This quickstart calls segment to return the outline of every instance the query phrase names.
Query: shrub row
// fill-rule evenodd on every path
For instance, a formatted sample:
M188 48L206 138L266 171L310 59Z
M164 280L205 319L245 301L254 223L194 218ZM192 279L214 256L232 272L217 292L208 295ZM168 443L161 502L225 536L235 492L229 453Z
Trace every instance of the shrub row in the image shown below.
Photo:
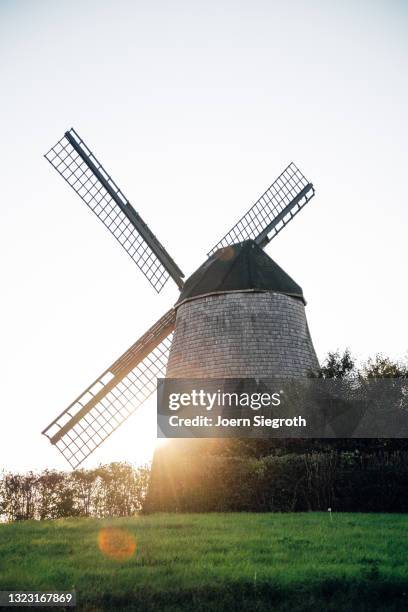
M158 510L186 512L231 511L283 512L288 511L326 511L329 507L336 511L393 512L408 512L408 451L396 451L392 453L366 454L332 451L257 458L241 457L209 456L185 460L178 459L166 467L167 478L163 478L163 472L156 474L160 481L153 488L154 493L147 496L145 511Z
M80 517L97 517L130 516L141 510L148 483L150 471L147 467L136 468L126 463L113 463L90 470L76 470L72 472L51 471L47 470L39 474L31 472L24 474L3 473L0 479L0 520L5 521L36 519L52 519L75 516Z

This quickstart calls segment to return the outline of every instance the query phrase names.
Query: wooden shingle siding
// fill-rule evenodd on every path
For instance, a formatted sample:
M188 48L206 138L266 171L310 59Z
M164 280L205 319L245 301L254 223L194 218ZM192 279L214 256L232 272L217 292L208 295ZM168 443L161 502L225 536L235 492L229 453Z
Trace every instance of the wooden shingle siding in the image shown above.
M303 301L286 295L270 291L262 292L234 292L198 297L180 305L177 310L176 325L168 363L167 376L176 378L239 377L304 376L311 370L319 366L308 328Z

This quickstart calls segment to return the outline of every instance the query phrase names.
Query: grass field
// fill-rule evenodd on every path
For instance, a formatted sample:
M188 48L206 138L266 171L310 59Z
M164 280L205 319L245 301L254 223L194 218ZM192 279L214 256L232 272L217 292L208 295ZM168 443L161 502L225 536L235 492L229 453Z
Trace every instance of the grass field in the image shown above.
M327 513L303 514L232 514L158 515L109 520L73 519L0 525L0 590L23 590L76 589L79 610L199 611L216 610L300 611L408 610L408 516L375 514L334 514L332 521Z

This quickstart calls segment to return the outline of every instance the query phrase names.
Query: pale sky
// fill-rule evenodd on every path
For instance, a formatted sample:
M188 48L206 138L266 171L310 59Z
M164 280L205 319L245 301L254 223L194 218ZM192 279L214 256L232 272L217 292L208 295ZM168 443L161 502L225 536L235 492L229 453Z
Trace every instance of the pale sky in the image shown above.
M188 276L202 263L207 251L239 218L292 159L316 186L316 196L266 250L303 288L312 337L320 359L330 350L349 347L361 361L380 351L397 359L407 355L407 208L408 8L406 2L394 0L247 2L221 0L164 2L68 0L0 1L1 221L0 247L2 287L0 328L2 388L0 442L0 469L68 468L68 464L39 432L177 300L177 289L170 282L158 297L122 248L41 156L73 125ZM115 460L145 461L150 458L155 438L155 402L130 419L84 466Z

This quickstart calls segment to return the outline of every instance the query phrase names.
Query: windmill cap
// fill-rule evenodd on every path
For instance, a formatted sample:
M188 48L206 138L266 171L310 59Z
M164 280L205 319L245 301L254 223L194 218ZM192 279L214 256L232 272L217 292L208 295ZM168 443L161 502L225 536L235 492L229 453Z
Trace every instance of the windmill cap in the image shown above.
M302 300L306 304L301 287L270 257L251 239L246 241L219 249L206 260L186 281L176 305L186 300L208 294L238 291L271 291L284 294Z

